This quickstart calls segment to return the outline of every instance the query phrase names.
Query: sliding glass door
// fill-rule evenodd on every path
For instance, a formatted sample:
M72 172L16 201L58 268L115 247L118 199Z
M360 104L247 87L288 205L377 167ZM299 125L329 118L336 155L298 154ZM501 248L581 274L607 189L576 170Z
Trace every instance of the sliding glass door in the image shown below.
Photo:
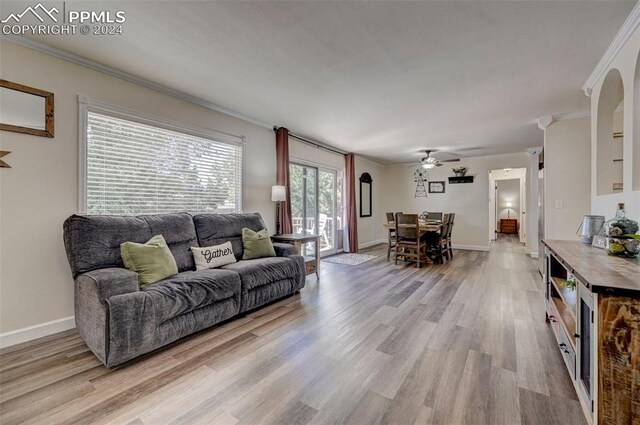
M312 233L320 235L321 249L321 255L334 254L342 245L341 241L342 233L342 185L337 171L303 164L291 163L290 169L292 221L294 233ZM313 255L313 247L310 243L305 249L305 255Z

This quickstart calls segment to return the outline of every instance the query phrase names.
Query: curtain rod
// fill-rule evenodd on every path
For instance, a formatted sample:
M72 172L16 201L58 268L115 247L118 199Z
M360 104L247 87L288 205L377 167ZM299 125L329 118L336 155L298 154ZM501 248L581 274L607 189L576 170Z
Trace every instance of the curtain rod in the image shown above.
M327 146L318 142L313 141L301 136L291 132L288 132L289 136L297 139L303 142L316 147L322 149L341 155L345 155L346 152ZM272 131L277 132L280 127L274 126Z

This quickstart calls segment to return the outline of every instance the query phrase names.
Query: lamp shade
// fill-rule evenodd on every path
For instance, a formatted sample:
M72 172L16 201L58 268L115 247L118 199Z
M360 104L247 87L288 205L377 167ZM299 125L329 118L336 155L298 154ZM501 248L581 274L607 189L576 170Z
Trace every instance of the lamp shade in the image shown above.
M286 190L285 186L276 185L272 186L271 200L275 202L280 201L286 201Z
M511 202L507 202L506 205L509 209L510 208L512 207L512 203Z

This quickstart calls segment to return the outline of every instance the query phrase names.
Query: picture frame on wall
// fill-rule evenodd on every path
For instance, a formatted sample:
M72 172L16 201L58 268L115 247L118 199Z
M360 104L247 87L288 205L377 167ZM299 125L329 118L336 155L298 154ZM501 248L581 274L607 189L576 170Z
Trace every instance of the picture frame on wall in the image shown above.
M428 182L428 192L431 193L445 193L445 181L432 181Z

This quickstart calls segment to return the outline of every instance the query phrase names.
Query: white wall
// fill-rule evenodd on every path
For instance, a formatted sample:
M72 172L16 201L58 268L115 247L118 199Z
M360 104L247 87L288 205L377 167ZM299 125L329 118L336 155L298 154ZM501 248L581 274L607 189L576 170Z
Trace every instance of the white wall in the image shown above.
M612 218L615 213L617 203L625 202L628 216L637 220L640 216L640 120L637 116L640 112L640 76L638 58L640 47L640 29L636 28L605 70L594 86L591 95L591 189L590 204L591 214L604 215L607 219ZM622 78L624 99L623 108L623 131L624 135L623 144L624 159L623 168L623 179L624 187L623 192L610 194L598 195L598 160L602 158L597 155L598 149L598 136L599 130L607 128L610 120L597 116L601 100L604 102L611 99L612 93L602 88L605 80L611 70L618 70Z
M591 195L591 166L590 117L558 121L551 124L545 129L545 197L545 237L551 239L577 240L576 232L585 214L589 214Z
M55 138L51 139L9 132L0 132L1 149L13 152L4 158L13 168L0 170L0 334L26 327L73 316L73 283L62 242L62 222L70 215L76 212L78 201L78 94L134 110L184 123L237 135L244 135L247 139L245 211L259 211L273 231L275 208L270 199L270 186L275 184L275 137L272 131L177 99L87 68L5 41L0 41L2 56L1 78L53 92L55 96Z
M381 165L363 158L356 156L355 162L356 180L357 191L356 192L356 200L358 216L358 242L360 248L387 241L386 237L387 233L383 226L386 221L385 211L383 211L383 203L385 198L384 169ZM360 217L360 208L359 204L360 192L359 177L367 171L372 177L372 217Z
M530 163L529 157L526 153L499 155L464 159L457 165L466 165L469 169L468 175L474 175L474 183L468 184L448 184L448 177L453 176L451 169L451 164L429 170L429 181L445 181L445 194L428 194L427 198L414 198L416 184L413 178L413 173L417 167L409 167L405 164L396 166L387 166L382 169L383 191L385 197L383 201L383 211L421 212L426 210L435 211L452 212L456 213L456 219L452 237L454 245L460 248L489 250L489 172L493 169L516 168L528 168Z
M290 136L289 141L289 150L290 160L293 162L298 161L307 163L311 165L328 167L329 168L344 171L345 164L344 155L339 154L304 143Z

